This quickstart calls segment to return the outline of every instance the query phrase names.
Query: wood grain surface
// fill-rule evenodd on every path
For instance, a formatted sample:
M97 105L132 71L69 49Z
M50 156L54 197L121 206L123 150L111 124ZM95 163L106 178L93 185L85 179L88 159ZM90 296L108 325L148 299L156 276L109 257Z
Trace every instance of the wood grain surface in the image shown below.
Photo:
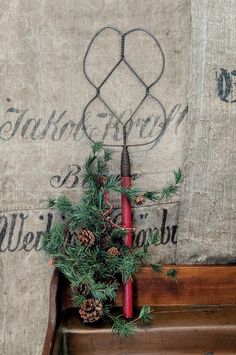
M146 334L142 340L137 337L135 344L140 343L139 348L146 342L150 345L150 352L157 346L165 352L169 345L162 339L171 338L183 353L188 350L190 355L197 349L207 349L207 344L217 347L217 351L232 350L232 346L236 346L236 266L210 265L195 266L181 265L164 265L162 273L157 274L149 267L143 267L134 280L134 303L136 307L145 304L157 307L156 313L157 321L153 321L152 326L149 330L153 335ZM89 334L98 339L99 346L96 351L104 350L99 339L102 333L107 333L109 338L111 330L111 325L93 325L89 327L82 326L71 298L71 287L67 280L55 271L51 283L48 330L46 336L42 355L52 355L55 332L56 319L61 319L62 314L64 314L63 326L69 334L68 338L72 354L77 354L78 344L82 344L80 348L83 354L87 346L92 346L91 355L96 348L90 344ZM177 272L176 280L171 279L165 275L170 268L175 268ZM120 290L114 306L122 307L122 292ZM196 331L200 336L201 342L196 343ZM118 343L111 337L110 341L116 347ZM132 346L128 340L126 346ZM150 340L155 334L155 341ZM184 340L187 335L188 341Z

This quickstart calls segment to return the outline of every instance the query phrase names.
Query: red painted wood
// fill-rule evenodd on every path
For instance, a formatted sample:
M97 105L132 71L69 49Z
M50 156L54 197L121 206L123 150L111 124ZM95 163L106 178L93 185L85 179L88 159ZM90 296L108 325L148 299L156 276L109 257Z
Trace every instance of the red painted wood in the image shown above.
M122 227L127 228L127 234L124 240L124 243L129 247L133 246L132 245L132 227L131 208L131 204L129 200L126 196L127 195L122 194L121 199L122 222ZM132 318L133 316L133 292L132 281L130 280L124 284L123 291L123 313L126 318ZM123 187L130 187L131 185L131 177L129 176L123 176L121 179L121 183Z

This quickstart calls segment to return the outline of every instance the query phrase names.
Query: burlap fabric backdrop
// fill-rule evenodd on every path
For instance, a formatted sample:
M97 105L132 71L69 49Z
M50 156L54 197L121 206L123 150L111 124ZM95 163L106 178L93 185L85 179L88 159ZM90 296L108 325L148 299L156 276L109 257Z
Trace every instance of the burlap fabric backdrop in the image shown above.
M45 208L45 200L50 196L58 196L64 193L77 199L82 191L81 180L81 167L89 150L89 144L82 130L81 119L83 107L94 92L85 79L82 72L82 59L91 36L101 27L110 23L123 31L136 27L145 27L157 36L165 55L165 71L158 84L153 88L153 92L163 105L166 111L167 124L164 134L157 144L133 149L131 153L133 173L138 177L135 184L146 189L158 189L171 178L173 169L182 167L187 178L181 194L169 204L134 209L135 222L138 228L136 232L135 243L141 245L150 229L159 228L161 235L161 245L153 251L153 258L165 262L208 263L233 261L235 251L235 211L234 207L235 187L235 98L234 87L235 69L234 65L235 43L235 4L231 1L176 0L148 1L121 0L117 1L60 1L10 1L2 0L1 5L0 39L1 109L0 136L1 154L0 162L1 172L0 266L1 290L1 354L8 355L18 354L31 355L40 354L47 323L48 290L51 273L45 256L40 250L40 236L55 220L55 214ZM160 108L150 105L137 115L137 120L130 127L129 136L143 142L154 136L160 128L163 117ZM112 86L107 86L106 93L120 107L114 107L124 119L133 108L131 103L140 93L135 80L123 69L123 79L115 83L120 90L119 96L113 95ZM98 139L120 142L120 132L113 119L103 107L97 107L88 114L88 121ZM160 59L155 53L153 45L138 35L137 44L129 49L133 60L139 57L144 68L142 74L149 79L159 70ZM101 56L95 51L91 59L91 72L97 79L108 68L117 52L117 42L112 33L107 33L110 40L108 47L101 41ZM119 149L114 150L115 163L110 168L115 173L119 173ZM127 92L123 87L125 80L128 87ZM126 98L121 106L120 97Z

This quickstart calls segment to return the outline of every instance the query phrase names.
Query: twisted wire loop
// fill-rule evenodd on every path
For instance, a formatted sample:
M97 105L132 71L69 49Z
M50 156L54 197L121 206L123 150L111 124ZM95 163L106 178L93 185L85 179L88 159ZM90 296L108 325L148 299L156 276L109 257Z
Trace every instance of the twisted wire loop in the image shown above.
M84 132L88 139L94 143L94 141L88 133L87 128L85 122L86 114L87 110L92 103L98 98L108 110L115 118L118 122L123 128L123 144L103 144L104 146L123 147L129 147L142 146L153 143L161 138L164 133L165 129L166 121L166 112L164 107L160 101L156 97L150 93L150 89L159 81L164 71L165 65L165 59L163 51L158 41L154 35L150 32L145 29L141 28L135 28L128 31L124 33L118 29L112 26L106 26L97 31L91 40L87 48L83 61L83 71L86 78L91 85L91 86L95 88L96 92L95 96L88 102L83 111L82 119L82 123ZM127 120L123 123L119 116L115 113L106 101L101 95L101 88L107 81L113 73L119 66L123 62L138 80L145 88L145 94L135 109L131 114ZM151 37L160 51L162 59L162 65L161 70L157 78L148 86L143 79L139 75L136 71L126 59L125 56L125 39L129 34L137 31L141 31L145 33ZM100 85L98 86L92 81L87 72L86 67L86 61L91 47L93 43L99 35L106 29L110 29L116 32L120 35L120 58L118 61L102 81ZM164 122L158 135L152 140L148 142L144 143L131 144L127 144L127 139L126 128L128 124L132 119L148 97L153 100L160 106L164 116Z

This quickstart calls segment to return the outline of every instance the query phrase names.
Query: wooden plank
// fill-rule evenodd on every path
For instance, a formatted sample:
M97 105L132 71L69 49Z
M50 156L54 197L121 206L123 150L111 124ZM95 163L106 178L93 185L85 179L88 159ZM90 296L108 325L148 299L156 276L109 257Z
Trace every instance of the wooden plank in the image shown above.
M160 355L167 354L178 355L203 354L210 353L226 355L235 354L236 342L236 306L220 306L176 307L160 307L154 308L154 317L148 326L144 327L139 327L134 335L130 337L115 337L112 333L110 322L97 324L86 325L81 322L77 312L74 312L64 319L63 326L64 332L66 333L68 350L71 355L82 355L91 354L102 355L107 354L107 349L109 349L109 355L128 354L151 354Z
M134 305L139 306L144 304L148 304L152 306L167 305L171 306L176 305L215 305L226 304L224 305L236 304L236 266L232 265L164 265L162 273L156 273L149 267L143 267L134 280ZM71 290L68 282L64 281L61 292L62 302L62 308L67 309L73 306L71 299ZM175 268L177 272L177 282L167 277L166 272L171 268ZM122 306L122 293L121 289L118 293L115 305Z
M159 274L155 273L151 268L147 267L143 268L134 280L134 303L136 306L144 304L148 304L153 306L164 305L205 305L236 304L236 266L214 265L166 265L163 269L163 273ZM177 272L177 282L165 276L168 268L175 268ZM116 305L122 305L122 295L120 292L117 298Z

